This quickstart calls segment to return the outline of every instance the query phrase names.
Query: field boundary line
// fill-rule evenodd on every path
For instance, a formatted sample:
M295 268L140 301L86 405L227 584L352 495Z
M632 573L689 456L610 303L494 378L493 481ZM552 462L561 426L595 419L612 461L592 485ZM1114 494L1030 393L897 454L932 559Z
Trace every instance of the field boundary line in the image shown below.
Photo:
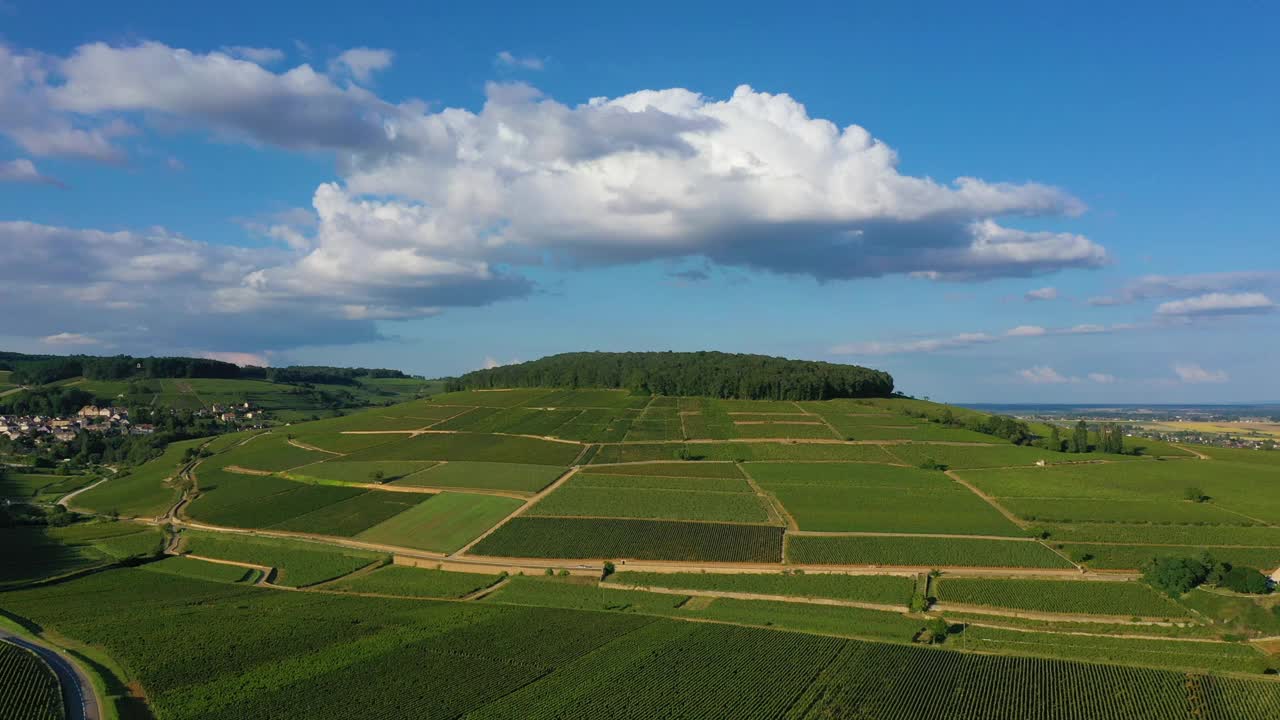
M961 539L976 539L998 541L1025 542L1038 542L1035 538L1015 536L981 535L942 533L883 532L871 531L806 531L798 529L789 534L800 536L831 537L909 537L932 538Z
M301 449L315 452L319 452L339 457L343 457L347 454L329 450L305 443L300 442L292 438L287 438L287 443L292 446Z
M887 604L829 598L796 596L730 591L706 590L692 590L611 582L602 582L597 585L603 589L628 590L649 592L659 594L698 597L770 601L857 608L903 614L909 612L909 608L905 605L900 606Z
M481 541L508 523L514 518L521 515L552 492L557 489L579 472L582 466L575 465L555 481L528 499L511 513L477 537L453 553L448 554L449 558L463 555Z
M1237 643L1216 638L1184 637L1174 637L1158 635L1145 635L1133 633L1110 633L1032 628L979 621L970 621L964 620L962 624L993 629L1012 631L1030 634L1048 634L1070 636L1114 638L1142 640L1153 640L1175 642L1193 642L1209 644L1237 645Z
M735 463L740 471L745 477L748 483L755 493L763 499L768 507L786 527L788 531L800 529L798 523L781 502L771 493L766 493L757 483L751 475L741 464ZM785 546L783 552L783 560L785 560Z
M994 508L1018 528L1025 530L1030 527L1030 523L1023 520L999 503L993 498L962 478L953 470L947 469L944 474L970 491Z
M845 436L841 433L828 421L826 417L816 413L812 413L800 405L798 401L791 401L800 412L808 416L815 417L830 430L834 438L840 440L844 440Z
M1113 615L1078 613L1063 613L1023 610L971 604L940 601L931 606L932 611L943 614L950 612L1055 622L1083 622L1119 625L1172 627L1181 624L1162 616Z

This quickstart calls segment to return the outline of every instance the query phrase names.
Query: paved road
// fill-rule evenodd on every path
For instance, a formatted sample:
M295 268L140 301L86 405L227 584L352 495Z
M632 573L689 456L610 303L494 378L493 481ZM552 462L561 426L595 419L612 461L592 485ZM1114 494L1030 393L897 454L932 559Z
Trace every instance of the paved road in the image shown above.
M64 705L67 709L68 720L101 720L102 714L98 699L91 682L83 670L60 652L43 644L14 635L4 629L0 629L0 640L7 641L28 649L36 653L54 670L62 687Z

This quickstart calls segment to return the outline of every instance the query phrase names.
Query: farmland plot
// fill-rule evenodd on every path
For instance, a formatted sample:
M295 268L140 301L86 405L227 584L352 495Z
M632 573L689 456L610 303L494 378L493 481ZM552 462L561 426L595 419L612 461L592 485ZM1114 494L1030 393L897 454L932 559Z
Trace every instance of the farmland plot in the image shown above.
M395 481L396 485L430 487L506 490L520 492L535 493L553 482L565 471L561 467L511 463L452 461L434 466L427 470L402 477Z
M573 486L561 486L529 509L526 514L533 516L606 517L757 523L768 523L769 516L757 495L752 494L625 487L608 488Z
M532 438L466 433L429 433L349 454L345 459L349 461L370 460L433 460L501 462L564 466L570 465L583 449L580 445Z
M1044 612L1153 617L1179 617L1187 615L1186 610L1146 585L1136 582L1071 581L1020 579L953 578L947 577L937 584L939 601Z
M446 553L456 551L510 514L522 504L520 500L497 496L444 492L360 533L356 537L369 542Z
M619 519L538 517L519 516L511 520L472 548L472 554L512 557L569 558L632 558L636 559L729 562L777 562L781 559L782 528L760 525Z
M950 566L963 567L1006 567L1071 568L1070 563L1047 548L1035 542L953 538L849 536L790 536L787 541L787 559L791 563L828 565L833 564L936 567Z

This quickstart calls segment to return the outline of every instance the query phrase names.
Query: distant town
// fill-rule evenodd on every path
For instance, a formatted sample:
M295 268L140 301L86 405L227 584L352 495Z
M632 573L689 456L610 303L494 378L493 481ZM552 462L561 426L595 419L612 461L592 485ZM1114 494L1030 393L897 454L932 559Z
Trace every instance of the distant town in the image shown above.
M0 435L15 441L25 437L40 442L68 442L75 439L79 432L132 435L150 435L157 430L153 423L131 422L129 411L126 407L86 405L69 418L44 415L0 415ZM213 419L240 428L261 427L265 414L248 401L230 405L214 404L208 407L189 411L192 417ZM177 409L169 409L170 414L179 414Z

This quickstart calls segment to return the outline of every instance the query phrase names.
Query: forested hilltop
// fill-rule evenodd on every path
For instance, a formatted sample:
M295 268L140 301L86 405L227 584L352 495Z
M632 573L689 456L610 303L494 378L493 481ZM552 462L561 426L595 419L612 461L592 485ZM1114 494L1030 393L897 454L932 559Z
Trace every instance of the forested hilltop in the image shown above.
M722 398L792 400L821 400L837 398L884 397L893 393L893 378L888 373L860 366L798 360L759 355L712 352L580 352L554 355L528 362L471 372L449 381L449 390L527 387L587 388L622 388L641 393Z

